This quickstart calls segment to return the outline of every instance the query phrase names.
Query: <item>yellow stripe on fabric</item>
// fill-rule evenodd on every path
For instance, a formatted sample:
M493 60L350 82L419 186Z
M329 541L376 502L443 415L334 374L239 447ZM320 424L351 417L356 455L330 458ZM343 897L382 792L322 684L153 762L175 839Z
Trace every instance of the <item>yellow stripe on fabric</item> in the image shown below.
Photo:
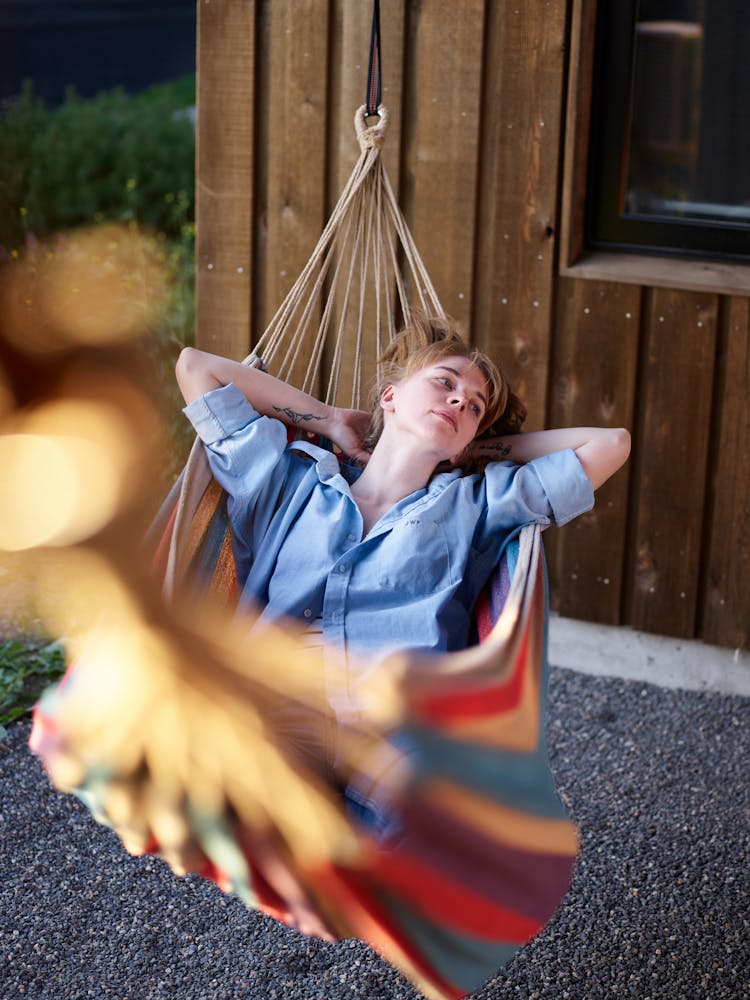
M424 791L429 800L454 815L461 816L461 821L489 839L506 846L536 853L576 856L578 850L578 838L576 826L568 820L536 817L493 802L484 797L450 782L433 779L425 784Z
M214 595L219 595L229 607L236 601L236 570L232 546L231 532L227 530L217 560L211 583L211 590Z
M196 511L190 522L181 555L182 565L189 566L203 538L216 511L222 495L222 489L216 480L212 479L205 491Z

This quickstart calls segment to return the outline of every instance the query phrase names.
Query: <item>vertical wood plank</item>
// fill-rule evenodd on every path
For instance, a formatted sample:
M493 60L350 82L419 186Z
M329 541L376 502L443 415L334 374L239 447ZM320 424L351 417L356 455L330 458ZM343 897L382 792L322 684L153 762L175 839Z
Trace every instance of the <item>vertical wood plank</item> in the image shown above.
M709 447L716 454L711 487L712 497L706 568L705 594L700 635L706 641L747 649L750 645L750 483L750 302L744 298L734 298L727 301L721 332L721 371L717 404L716 436Z
M545 425L549 346L553 304L554 256L563 89L566 3L543 0L499 0L488 5L485 94L483 109L476 275L473 327L475 341L502 361L510 381L529 409L528 430Z
M444 309L468 330L472 309L474 232L475 224L484 15L484 0L424 0L410 7L407 22L407 63L411 78L406 83L403 144L402 203L410 228Z
M587 426L632 427L637 366L641 288L611 283L560 279L557 294L557 318L551 370L550 426ZM567 616L611 624L619 624L625 561L630 462L597 492L595 508L560 530L552 529L545 533L545 547L549 560L552 607Z
M265 328L308 259L323 228L325 212L325 178L328 40L328 0L274 0L263 4L260 31L263 65L261 71L262 126L259 133L263 163L262 178L257 190L255 275L256 299L254 314L256 337Z
M632 504L634 545L627 598L628 621L636 628L669 635L688 636L694 635L701 547L717 323L717 297L704 294L657 289L647 293L645 344L640 392L641 419L632 474L636 476Z
M330 213L351 173L360 152L354 129L354 113L366 100L369 51L373 4L335 0L331 40L331 88L329 108L329 172L328 209ZM404 35L404 0L381 0L381 10L382 102L388 109L390 123L381 155L394 191L398 198L401 139L401 111ZM355 389L354 351L349 351L342 360L339 402L343 405L366 406L367 390L376 370L377 353L374 284L363 307L363 340L361 349L362 381L360 396ZM347 332L351 344L356 338L356 331L351 323Z
M253 186L253 83L255 63L255 0L225 0L221 3L199 3L197 32L196 241L196 344L204 349L239 359L247 353L250 337Z
M329 210L335 203L360 153L353 122L356 110L365 102L373 4L366 2L353 3L348 0L334 0L333 26L331 48L331 87L329 107L329 157L330 165ZM382 103L387 106L390 116L390 124L382 155L392 185L398 197L402 118L405 0L381 0Z
M560 245L559 259L562 271L573 264L584 250L585 212L594 56L597 0L572 0L565 137L565 147L563 159L563 187L561 195Z

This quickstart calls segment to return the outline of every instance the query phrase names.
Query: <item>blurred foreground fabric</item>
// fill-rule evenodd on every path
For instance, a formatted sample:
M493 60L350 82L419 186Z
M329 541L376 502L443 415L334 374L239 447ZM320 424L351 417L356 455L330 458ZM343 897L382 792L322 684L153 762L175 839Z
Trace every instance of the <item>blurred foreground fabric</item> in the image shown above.
M159 296L159 275L135 233L109 228L49 251L42 247L0 274L3 338L0 347L0 457L7 472L0 487L0 547L23 559L49 632L64 639L71 665L65 680L40 702L31 741L56 787L77 794L134 854L158 853L180 874L195 870L283 921L307 905L337 937L357 936L373 945L431 998L459 997L477 988L545 924L568 888L578 840L554 790L544 735L546 700L546 587L539 529L524 529L509 547L477 612L478 646L437 659L396 656L381 664L376 681L363 692L363 725L344 730L334 722L321 679L322 667L292 628L255 635L233 611L232 569L221 495L206 477L198 449L159 526L155 550L141 542L160 456L160 421L139 337ZM336 725L341 755L334 772L292 744L280 719L295 707L322 738ZM134 305L133 273L144 295Z

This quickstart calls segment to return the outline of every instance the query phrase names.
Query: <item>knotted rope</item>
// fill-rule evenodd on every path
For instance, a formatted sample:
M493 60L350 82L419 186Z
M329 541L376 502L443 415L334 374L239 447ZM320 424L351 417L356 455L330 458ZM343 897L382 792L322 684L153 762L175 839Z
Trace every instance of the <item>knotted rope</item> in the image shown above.
M390 121L388 109L380 104L377 124L367 125L367 106L358 107L353 124L361 153L317 244L308 261L247 360L261 357L273 373L309 392L321 394L329 404L345 405L339 398L343 374L352 380L348 406L360 407L367 373L364 357L368 350L374 361L410 313L410 300L416 301L427 314L442 315L442 307L402 215L380 156Z

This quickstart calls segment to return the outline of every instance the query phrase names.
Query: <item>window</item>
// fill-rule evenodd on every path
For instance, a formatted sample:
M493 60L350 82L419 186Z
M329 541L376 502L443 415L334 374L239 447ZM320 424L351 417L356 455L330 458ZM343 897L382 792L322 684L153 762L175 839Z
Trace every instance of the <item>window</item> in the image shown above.
M586 211L586 244L592 248L719 258L747 263L750 258L750 60L747 55L750 38L750 3L745 0L600 0L598 5Z

